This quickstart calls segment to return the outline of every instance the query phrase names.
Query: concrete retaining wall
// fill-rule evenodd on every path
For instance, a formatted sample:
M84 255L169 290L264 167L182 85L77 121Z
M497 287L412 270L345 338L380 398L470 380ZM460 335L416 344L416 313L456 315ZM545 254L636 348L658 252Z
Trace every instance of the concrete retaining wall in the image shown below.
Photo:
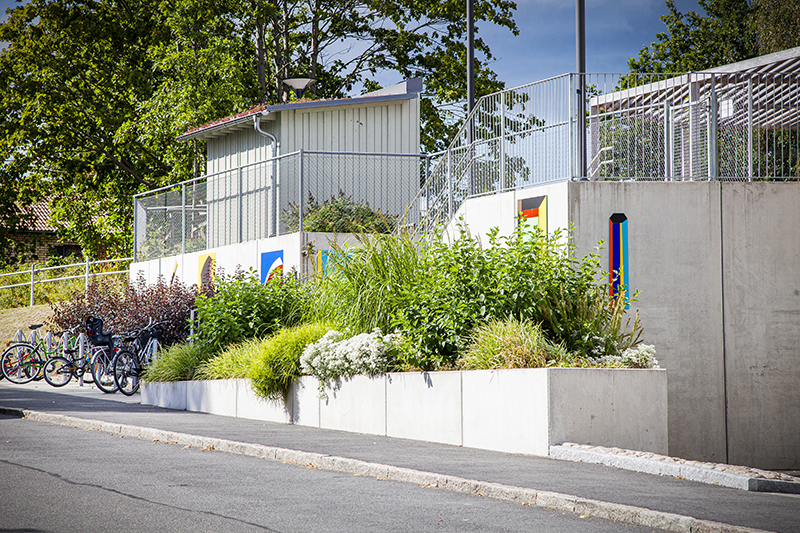
M800 183L645 182L575 182L569 184L570 220L573 224L577 256L590 253L601 239L607 244L601 254L604 268L608 268L609 216L623 212L628 218L629 286L642 292L631 308L639 310L646 342L656 346L660 365L669 371L669 439L671 455L697 460L746 465L771 469L787 469L800 467L800 349L800 195Z
M551 445L567 442L618 447L667 454L667 375L663 370L546 369L413 373L394 373L375 377L359 376L327 386L321 399L316 378L303 377L292 386L286 403L265 401L255 396L247 380L227 380L146 384L142 390L142 404L283 423L444 443L491 450L547 456Z

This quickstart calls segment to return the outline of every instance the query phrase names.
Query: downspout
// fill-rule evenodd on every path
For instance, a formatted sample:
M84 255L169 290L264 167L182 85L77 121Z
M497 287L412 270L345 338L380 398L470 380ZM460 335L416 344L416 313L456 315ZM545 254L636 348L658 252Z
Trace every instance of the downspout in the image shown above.
M260 117L266 117L270 111L263 111L254 115L254 128L256 132L268 138L271 142L271 177L270 182L271 198L270 198L272 218L267 236L272 237L278 235L277 197L277 188L275 167L277 164L276 158L277 154L277 140L275 136L268 132L262 130L260 126Z

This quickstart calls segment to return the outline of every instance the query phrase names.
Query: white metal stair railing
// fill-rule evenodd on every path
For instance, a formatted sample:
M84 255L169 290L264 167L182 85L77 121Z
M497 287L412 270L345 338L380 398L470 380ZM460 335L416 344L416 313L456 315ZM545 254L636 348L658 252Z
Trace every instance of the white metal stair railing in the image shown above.
M591 161L588 166L589 170L589 177L592 179L596 178L600 171L603 166L607 165L611 165L614 163L614 159L609 159L598 162L603 153L614 149L612 146L607 146L600 149Z

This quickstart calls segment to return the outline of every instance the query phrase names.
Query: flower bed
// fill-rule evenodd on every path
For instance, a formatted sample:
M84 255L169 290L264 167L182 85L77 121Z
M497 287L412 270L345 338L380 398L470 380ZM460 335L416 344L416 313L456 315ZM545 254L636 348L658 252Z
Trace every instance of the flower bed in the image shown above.
M292 383L286 402L269 402L255 395L248 380L218 380L144 384L142 391L142 404L260 420L420 440L514 453L548 455L549 446L568 442L625 448L667 454L667 381L665 369L536 368L530 369L392 373L371 377L361 375L325 385L322 397L320 383L316 378L305 376Z

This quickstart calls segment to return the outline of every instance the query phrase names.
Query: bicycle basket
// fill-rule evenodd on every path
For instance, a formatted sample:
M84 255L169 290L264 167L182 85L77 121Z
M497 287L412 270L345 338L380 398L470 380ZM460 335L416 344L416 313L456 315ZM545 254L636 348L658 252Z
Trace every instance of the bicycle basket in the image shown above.
M139 345L141 349L144 349L153 337L155 340L160 341L160 333L151 329L146 329L139 333L137 340Z
M90 343L96 346L110 346L112 336L111 332L103 333L103 320L97 317L89 316L87 319L86 326L87 334Z

